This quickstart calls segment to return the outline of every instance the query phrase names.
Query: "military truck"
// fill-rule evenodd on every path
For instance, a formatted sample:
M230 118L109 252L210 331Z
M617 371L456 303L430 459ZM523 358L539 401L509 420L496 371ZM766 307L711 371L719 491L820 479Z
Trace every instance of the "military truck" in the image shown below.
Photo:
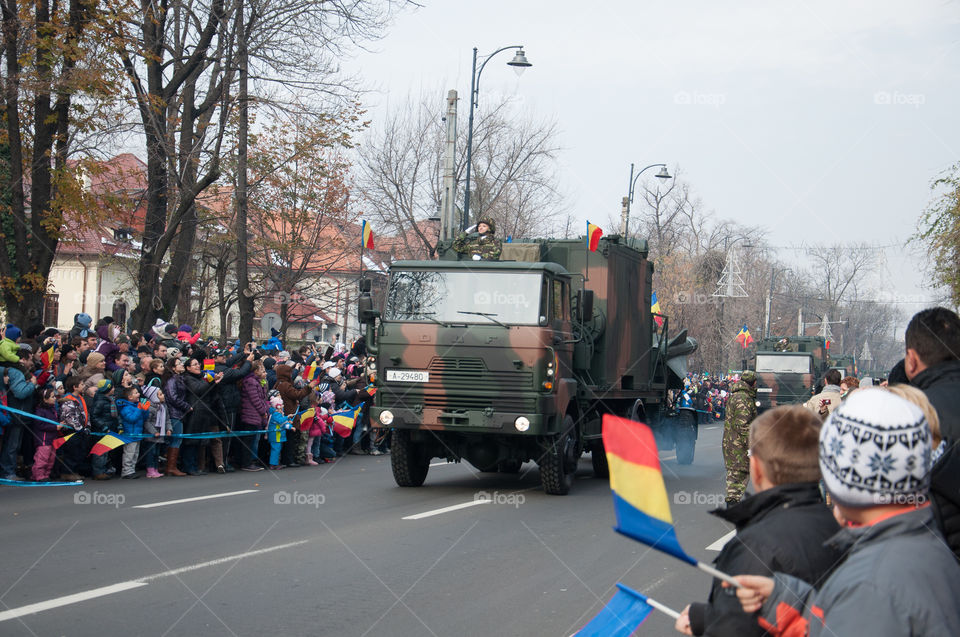
M587 250L584 240L532 240L504 244L500 261L464 260L447 243L441 245L439 261L397 261L391 266L383 313L374 311L371 297L361 289L358 315L367 328L367 347L376 357L378 383L370 418L392 429L391 464L396 483L407 488L423 485L431 459L466 460L480 471L518 473L524 461L536 461L545 493L566 494L571 487L580 456L589 449L596 475L608 475L601 435L601 416L610 413L647 421L678 447L678 455L691 462L697 433L695 420L683 415L668 415L665 405L667 388L679 388L686 373L686 356L698 346L684 331L669 340L667 316L658 327L650 306L653 266L647 259L647 242L603 236L595 253Z
M777 406L803 403L811 397L814 389L828 368L826 341L820 336L792 336L790 337L773 337L760 340L757 345L754 368L757 374L757 391L758 413Z

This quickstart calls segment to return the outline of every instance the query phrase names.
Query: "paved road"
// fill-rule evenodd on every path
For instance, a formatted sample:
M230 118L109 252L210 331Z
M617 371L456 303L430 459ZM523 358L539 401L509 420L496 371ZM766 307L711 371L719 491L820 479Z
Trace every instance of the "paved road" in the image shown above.
M621 581L677 609L708 592L709 577L611 531L613 516L607 481L592 479L589 456L584 456L573 492L567 497L546 496L540 491L538 469L528 463L522 476L474 473L467 464L433 465L423 489L400 489L393 484L388 457L350 456L330 466L221 476L85 483L82 487L0 488L0 556L0 634L5 636L216 635L570 635L594 615ZM678 466L671 451L660 453L679 538L687 552L708 561L717 554L706 548L728 533L730 527L704 513L723 497L719 426L702 429L694 465ZM672 633L672 621L654 612L640 634L659 635ZM494 501L475 505L475 495L483 491ZM214 495L219 497L176 503L170 501Z

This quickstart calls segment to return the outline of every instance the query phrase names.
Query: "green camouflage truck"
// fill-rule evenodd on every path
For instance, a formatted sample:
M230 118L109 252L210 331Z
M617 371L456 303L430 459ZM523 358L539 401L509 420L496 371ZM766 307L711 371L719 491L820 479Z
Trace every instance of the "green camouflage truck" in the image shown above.
M772 337L760 340L757 345L754 368L757 375L757 391L758 413L774 407L806 402L813 394L813 390L828 368L828 361L825 340L817 336Z
M538 463L543 487L549 494L566 494L571 487L580 456L589 449L596 474L606 476L607 468L601 440L601 416L610 413L647 421L692 458L697 424L687 416L668 416L665 407L666 389L680 387L686 372L686 356L698 347L684 332L669 340L667 317L658 327L650 310L652 265L647 259L646 241L633 241L628 246L617 236L603 238L596 253L587 251L583 240L533 240L504 244L500 261L461 260L448 244L441 245L439 261L397 261L391 266L382 317L360 285L359 318L366 326L367 347L376 358L377 387L370 419L392 429L391 463L398 486L422 486L432 459L466 460L481 471L519 472L524 461Z

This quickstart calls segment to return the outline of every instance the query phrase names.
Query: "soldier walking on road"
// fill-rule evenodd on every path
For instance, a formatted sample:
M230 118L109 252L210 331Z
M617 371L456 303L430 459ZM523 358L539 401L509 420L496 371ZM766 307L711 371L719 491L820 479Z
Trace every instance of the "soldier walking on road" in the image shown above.
M461 233L454 242L452 247L456 252L460 253L473 260L499 260L502 249L501 241L495 237L496 228L492 219L488 218L479 219L475 232Z
M756 398L756 375L754 371L748 370L742 373L740 380L732 384L727 403L722 448L726 471L726 503L728 507L741 501L743 497L749 477L749 460L748 456L750 423L757 417Z

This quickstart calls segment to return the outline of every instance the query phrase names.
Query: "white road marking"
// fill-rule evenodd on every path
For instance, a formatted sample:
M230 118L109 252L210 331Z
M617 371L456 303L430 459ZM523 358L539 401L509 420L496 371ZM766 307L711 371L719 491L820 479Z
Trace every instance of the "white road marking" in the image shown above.
M145 586L151 581L221 564L305 544L310 540L302 540L251 551L170 570L146 576L136 579L52 599L0 612L0 622L6 621L23 616L37 613L56 608Z
M104 596L147 585L146 583L130 581L94 589L16 608L0 612L0 622L11 620L25 615L29 615L64 606Z
M454 462L445 461L441 462L432 463L428 466L432 467L439 466L453 465L458 464Z
M722 550L725 545L736 535L736 530L734 529L717 540L711 544L707 546L705 550L714 551L718 551Z
M404 520L417 520L438 515L445 513L479 505L492 503L492 500L488 499L478 499L463 503L408 516L401 518Z
M712 426L706 426L705 429L710 430L714 430L719 428L719 425L714 425Z
M232 496L250 493L258 492L258 489L248 489L244 490L194 497L167 501L134 506L130 508L137 509L146 509L172 505L212 499Z
M664 455L659 455L659 459L662 460L676 460L676 456L675 452L673 453L666 454ZM661 452L661 454L665 453Z

